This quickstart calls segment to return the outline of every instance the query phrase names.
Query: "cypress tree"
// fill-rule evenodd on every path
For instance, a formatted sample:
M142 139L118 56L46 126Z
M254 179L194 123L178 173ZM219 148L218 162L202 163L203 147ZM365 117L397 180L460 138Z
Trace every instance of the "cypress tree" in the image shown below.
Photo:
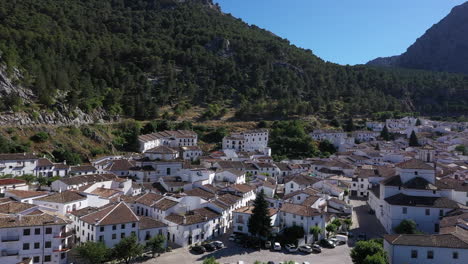
M387 126L385 125L380 135L383 139L387 141L390 140L390 136Z
M418 140L418 139L414 130L413 130L410 136L409 141L409 146L415 147L420 146Z
M266 202L264 191L263 193L263 189L257 196L254 202L254 209L252 210L252 214L249 220L248 225L249 232L254 236L262 237L266 237L270 234L271 228L271 218L269 214L269 206L267 200Z

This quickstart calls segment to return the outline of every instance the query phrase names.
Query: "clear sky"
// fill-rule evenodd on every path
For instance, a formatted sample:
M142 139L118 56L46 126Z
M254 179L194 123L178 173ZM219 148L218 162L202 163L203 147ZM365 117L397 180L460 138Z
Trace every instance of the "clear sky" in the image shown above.
M223 11L241 19L246 22L268 30L300 47L310 49L317 55L325 60L341 64L362 64L374 58L402 54L419 37L428 29L447 15L454 6L464 3L467 0L213 0L219 3Z

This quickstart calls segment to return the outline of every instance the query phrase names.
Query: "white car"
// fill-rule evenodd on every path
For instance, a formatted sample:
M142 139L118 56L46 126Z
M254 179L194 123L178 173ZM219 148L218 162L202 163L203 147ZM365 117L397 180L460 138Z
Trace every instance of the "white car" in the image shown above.
M299 251L306 253L312 253L313 251L312 247L311 247L307 245L303 245L299 247Z
M282 247L281 249L281 246L279 242L275 242L273 248L275 251L281 251Z
M229 241L235 241L236 237L236 235L232 234L229 236Z
M224 247L224 243L220 241L214 241L213 243L216 248L219 249Z
M285 246L288 252L297 252L297 247L293 244L288 244Z

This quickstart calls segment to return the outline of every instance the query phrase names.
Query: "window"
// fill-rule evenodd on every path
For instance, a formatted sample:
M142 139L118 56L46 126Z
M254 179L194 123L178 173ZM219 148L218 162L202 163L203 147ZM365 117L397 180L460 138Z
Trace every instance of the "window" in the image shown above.
M102 234L100 237L99 235L99 241L102 242L104 241Z
M116 234L112 234L112 239L116 239Z
M297 196L297 200L300 200L300 196Z
M125 229L125 224L121 224L121 229Z
M112 230L116 230L116 225L113 225L112 228Z
M411 258L417 258L418 257L418 253L417 250L411 250Z
M454 259L458 259L458 252L453 252L452 255L453 260Z
M243 231L243 226L239 226L237 227L238 231Z
M35 263L39 263L40 261L40 257L38 256L34 256L33 259L34 264Z
M431 251L427 251L427 259L433 259L434 257L434 253L431 249Z
M416 171L415 170L414 175L418 175L418 171Z
M51 241L46 241L45 244L45 248L51 248Z
M23 236L29 236L30 235L30 231L32 230L28 229L24 229L23 232Z
M102 225L100 228L100 232L104 232L104 227Z
M51 260L51 255L48 255L44 256L44 262L50 262Z
M66 253L61 253L61 259L65 259L66 255Z
M50 228L46 228L46 234L52 234L52 228L48 227Z
M293 183L291 183L290 186L290 188L294 188Z
M40 228L36 228L35 231L35 235L40 235Z
M23 246L23 250L29 250L30 248L30 244L28 243L24 243Z
M443 216L444 214L443 210L441 209L439 212L439 216Z
M36 249L40 248L40 244L41 243L37 242L35 243L34 244L34 249Z
M407 214L407 208L405 207L402 208L402 213L405 214Z
M425 215L430 215L430 209L425 209Z
M136 223L132 223L132 228L135 228L136 227Z

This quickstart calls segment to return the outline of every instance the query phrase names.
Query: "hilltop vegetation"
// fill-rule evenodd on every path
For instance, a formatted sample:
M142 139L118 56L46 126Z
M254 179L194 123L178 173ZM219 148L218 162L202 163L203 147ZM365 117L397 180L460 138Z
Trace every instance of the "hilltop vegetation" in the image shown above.
M161 106L169 106L180 116L194 105L209 108L204 118L215 118L226 112L225 108L237 108L236 118L241 119L278 118L316 114L330 119L346 115L367 115L379 111L414 111L443 114L468 112L467 94L468 80L467 76L417 71L387 70L358 66L341 66L322 61L309 50L297 48L285 40L255 26L249 26L240 20L201 3L207 1L192 1L188 3L166 5L172 1L144 0L21 0L23 1L0 1L0 57L10 75L18 68L23 77L14 81L32 89L35 95L34 102L53 111L62 103L88 112L100 107L112 115L122 115L139 119L150 119L162 115ZM13 97L17 109L23 103Z

